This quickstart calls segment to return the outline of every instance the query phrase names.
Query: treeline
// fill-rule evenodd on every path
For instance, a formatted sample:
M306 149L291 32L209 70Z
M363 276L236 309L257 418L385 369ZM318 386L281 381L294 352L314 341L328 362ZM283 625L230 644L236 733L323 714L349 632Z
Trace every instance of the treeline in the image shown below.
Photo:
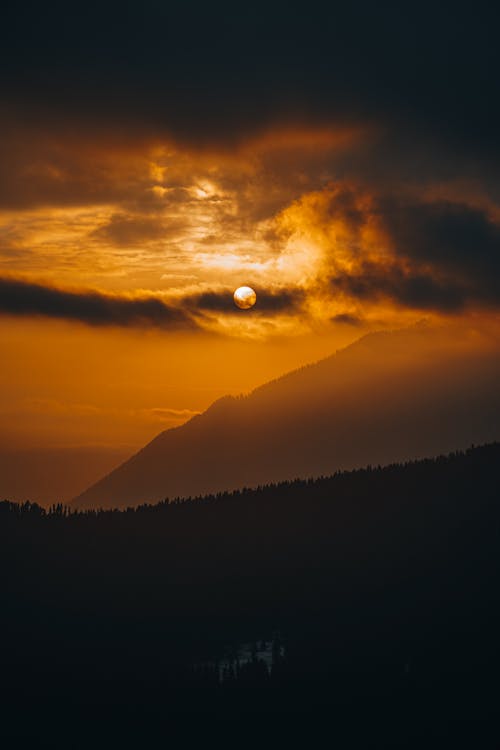
M494 732L499 694L500 558L500 444L493 444L439 458L336 474L328 478L295 481L201 498L180 499L121 511L78 511L57 504L46 511L35 504L0 503L0 563L2 572L1 699L40 707L54 700L71 707L154 707L161 712L189 710L258 711L334 710L340 723L369 711L374 721L391 713L394 732L419 715L421 727L450 726L458 719ZM274 676L260 667L246 667L229 680L213 679L228 648L270 637L280 631L287 655Z
M368 466L363 468L345 471L338 471L328 477L322 476L313 478L288 480L260 485L254 488L243 487L239 489L200 496L167 498L157 503L145 503L123 509L81 509L57 501L46 508L33 501L13 502L6 499L0 502L0 515L12 514L16 516L44 517L93 516L124 514L160 513L172 506L230 501L237 498L249 496L252 501L259 501L261 495L274 499L278 496L300 493L311 489L329 498L347 482L353 486L366 480L371 482L374 474L383 482L403 472L407 479L411 470L424 477L434 469L449 465L458 464L457 469L466 459L469 464L472 458L489 461L494 459L500 449L500 443L493 443L478 447L473 446L466 451L455 451L446 455L392 464L385 466ZM298 499L307 500L306 496Z

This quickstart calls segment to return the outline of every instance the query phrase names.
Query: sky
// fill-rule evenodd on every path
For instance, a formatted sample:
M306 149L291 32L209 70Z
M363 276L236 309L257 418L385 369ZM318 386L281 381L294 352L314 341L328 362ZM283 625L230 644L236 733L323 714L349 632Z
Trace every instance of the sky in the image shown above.
M500 122L498 22L491 4L459 7L455 4L325 3L173 3L145 2L7 3L0 34L0 381L1 451L90 450L131 453L163 429L179 425L224 394L244 392L288 370L327 355L372 330L401 328L423 320L498 331L500 298ZM257 305L248 312L233 307L233 289L245 283L257 291Z

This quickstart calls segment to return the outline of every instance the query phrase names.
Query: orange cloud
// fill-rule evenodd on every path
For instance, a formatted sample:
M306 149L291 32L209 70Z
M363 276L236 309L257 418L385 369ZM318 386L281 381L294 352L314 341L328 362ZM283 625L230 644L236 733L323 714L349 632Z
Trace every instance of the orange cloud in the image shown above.
M264 336L292 334L335 320L350 319L379 321L426 310L440 314L496 302L495 275L496 226L500 215L490 197L487 209L484 194L472 186L416 184L401 186L392 179L377 185L357 174L337 175L356 154L369 152L381 136L374 128L355 126L311 128L289 127L262 129L231 149L180 147L171 139L134 137L113 143L108 134L72 134L60 139L43 132L36 141L28 129L11 130L2 146L6 157L0 201L11 207L0 218L0 272L55 290L96 289L112 298L130 297L117 320L142 321L156 326L160 315L138 311L139 299L164 313L161 303L185 311L182 300L199 301L246 283L283 298L290 289L293 299L279 320L278 310L267 310L267 317L230 320L230 307L195 308L199 316L183 323L221 333ZM470 243L489 248L481 258L489 272L481 278L478 267L467 282L467 263L473 263L472 249L461 251L461 265L447 266L434 241L433 258L417 251L416 240L424 248L426 232L436 232L439 221L457 243L460 233L451 225L461 217L476 234ZM402 222L412 228L403 238ZM88 310L75 319L90 318Z

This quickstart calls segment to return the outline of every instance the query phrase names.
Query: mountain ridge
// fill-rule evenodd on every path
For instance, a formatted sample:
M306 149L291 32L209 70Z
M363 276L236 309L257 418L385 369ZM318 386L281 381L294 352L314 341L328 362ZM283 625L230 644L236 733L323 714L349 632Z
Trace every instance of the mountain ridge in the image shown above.
M169 497L211 493L302 476L313 476L372 463L385 463L447 451L500 438L500 397L497 386L500 376L500 357L496 351L471 349L467 335L450 340L445 332L422 324L408 329L370 333L326 358L292 371L239 396L224 396L183 425L162 432L123 464L73 500L77 507L118 507L156 501ZM475 388L480 379L482 388Z

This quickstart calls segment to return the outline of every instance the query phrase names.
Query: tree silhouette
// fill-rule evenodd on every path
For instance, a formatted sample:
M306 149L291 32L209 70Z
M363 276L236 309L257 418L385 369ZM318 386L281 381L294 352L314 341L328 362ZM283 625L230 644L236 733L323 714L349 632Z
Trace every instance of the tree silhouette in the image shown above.
M201 498L182 499L120 511L79 511L56 503L46 511L33 503L0 502L0 559L2 604L0 666L3 707L13 717L32 712L46 715L54 704L69 716L76 705L85 715L119 706L121 712L230 711L335 711L335 722L369 733L370 722L359 722L360 711L380 722L390 706L393 731L428 723L429 731L460 722L474 723L476 746L482 746L479 731L494 731L498 698L500 604L498 531L500 527L500 444L493 444L437 458L337 474L317 480L300 480ZM271 645L271 671L260 656ZM237 657L248 648L250 658Z

